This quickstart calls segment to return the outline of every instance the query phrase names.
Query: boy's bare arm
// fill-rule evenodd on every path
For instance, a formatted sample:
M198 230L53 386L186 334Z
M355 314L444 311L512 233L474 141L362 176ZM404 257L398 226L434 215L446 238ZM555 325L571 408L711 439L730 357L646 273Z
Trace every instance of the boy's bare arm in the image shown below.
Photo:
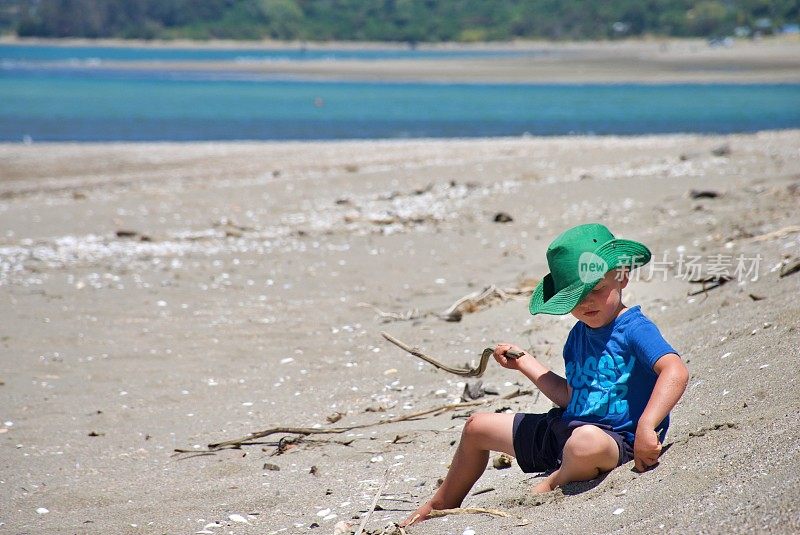
M511 344L498 344L495 350L495 358L501 366L510 369L515 369L521 372L532 381L543 394L560 407L564 408L568 406L571 395L571 391L565 378L558 375L540 363L534 356ZM505 358L505 352L509 349L514 349L524 354L516 359Z
M658 359L653 370L659 375L647 405L638 423L636 433L634 445L634 457L636 469L641 471L657 463L661 448L655 428L661 422L677 403L685 390L689 376L687 368L678 355L672 354L667 354Z
M531 355L526 354L518 360L519 370L535 384L540 391L558 406L564 408L568 406L571 395L571 391L566 380L543 365Z

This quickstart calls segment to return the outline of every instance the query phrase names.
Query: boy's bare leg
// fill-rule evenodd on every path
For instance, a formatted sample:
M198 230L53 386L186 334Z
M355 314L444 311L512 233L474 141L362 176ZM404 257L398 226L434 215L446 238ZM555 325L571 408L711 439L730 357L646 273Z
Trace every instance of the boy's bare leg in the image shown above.
M462 432L461 440L449 468L448 473L442 484L430 500L421 506L402 522L402 526L426 519L432 509L438 510L459 507L469 491L485 470L490 451L499 451L515 456L513 445L513 414L476 413L469 417Z
M559 469L550 474L547 478L533 488L533 493L541 493L551 491L558 487L574 481L583 481L593 479L601 473L611 471L617 466L619 457L619 449L617 443L608 435L599 428L592 425L585 425L575 429L565 445L562 456L562 463Z

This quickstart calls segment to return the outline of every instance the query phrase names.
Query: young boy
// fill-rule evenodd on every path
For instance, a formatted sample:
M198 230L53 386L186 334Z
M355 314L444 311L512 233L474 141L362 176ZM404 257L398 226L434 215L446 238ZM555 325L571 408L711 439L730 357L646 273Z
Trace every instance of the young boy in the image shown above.
M547 492L573 481L589 480L633 459L637 470L643 471L657 463L669 422L669 413L684 392L688 379L688 371L674 349L664 340L656 326L635 306L629 309L622 301L622 290L627 286L629 271L648 262L652 253L639 242L615 238L607 228L597 223L571 228L556 238L546 251L550 271L536 288L530 302L530 313L562 315L570 313L579 320L569 334L564 349L566 379L548 369L527 352L515 359L505 356L510 349L522 352L519 347L506 343L496 345L494 357L501 366L521 372L558 406L545 414L473 414L465 424L460 442L445 479L433 497L408 517L403 525L426 519L430 511L458 507L485 469L490 451L504 452L515 457L524 473L554 470L532 490L536 493Z

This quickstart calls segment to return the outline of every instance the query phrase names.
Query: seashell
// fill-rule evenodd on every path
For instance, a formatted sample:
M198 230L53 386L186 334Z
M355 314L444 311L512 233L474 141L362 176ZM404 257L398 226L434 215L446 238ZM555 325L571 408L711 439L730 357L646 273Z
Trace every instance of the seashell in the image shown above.
M495 457L492 464L495 469L504 469L508 468L512 466L512 460L510 456L504 453Z

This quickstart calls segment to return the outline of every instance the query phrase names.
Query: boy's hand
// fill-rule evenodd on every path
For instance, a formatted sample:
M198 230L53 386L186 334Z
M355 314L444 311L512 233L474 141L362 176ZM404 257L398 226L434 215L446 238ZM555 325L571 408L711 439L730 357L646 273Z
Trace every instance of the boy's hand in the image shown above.
M639 426L636 432L634 442L634 453L635 469L640 472L643 472L654 465L658 464L658 459L662 449L662 446L658 439L658 436L652 428Z
M504 343L500 343L495 348L493 355L496 361L503 367L508 369L519 370L517 359L506 357L505 353L511 349L520 353L526 353L522 349L515 345Z

